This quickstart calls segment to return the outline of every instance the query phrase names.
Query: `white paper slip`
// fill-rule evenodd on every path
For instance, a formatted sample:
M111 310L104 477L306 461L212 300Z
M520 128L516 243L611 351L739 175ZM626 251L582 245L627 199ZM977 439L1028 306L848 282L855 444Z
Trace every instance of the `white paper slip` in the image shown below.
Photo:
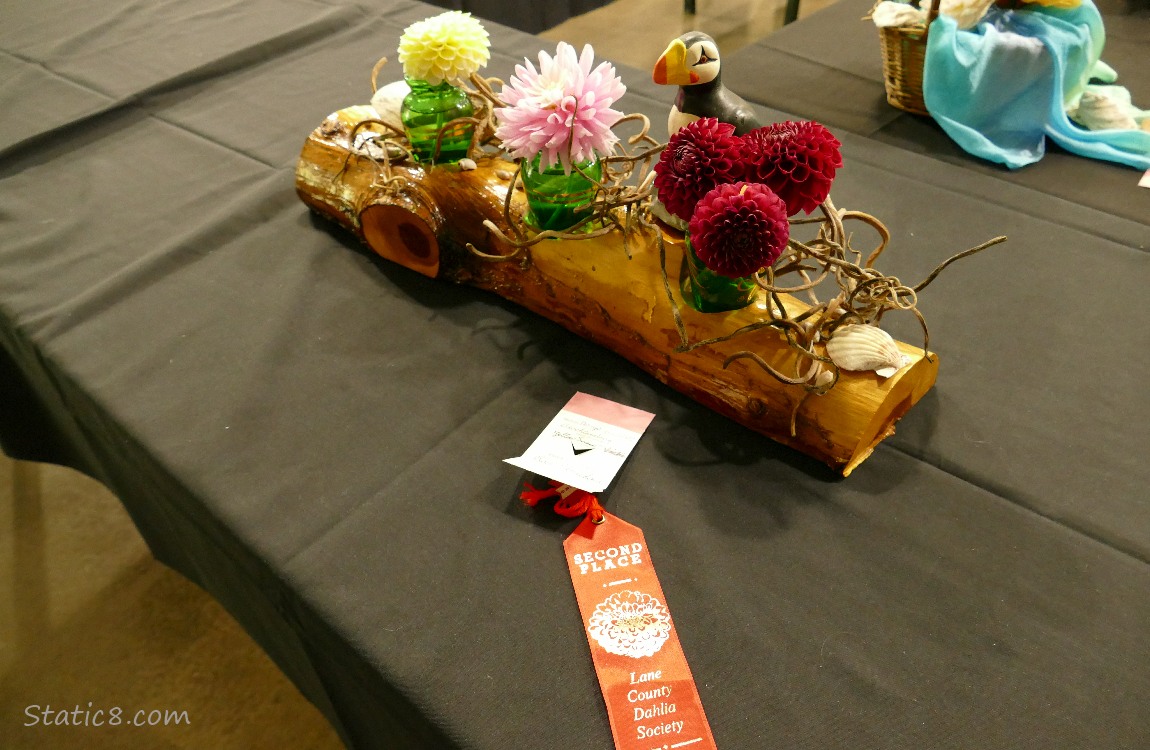
M1143 175L1138 184L1142 187L1150 188L1150 170L1147 170Z
M562 409L522 456L504 460L515 466L590 493L600 492L608 486L653 418L653 414L591 395L579 392Z

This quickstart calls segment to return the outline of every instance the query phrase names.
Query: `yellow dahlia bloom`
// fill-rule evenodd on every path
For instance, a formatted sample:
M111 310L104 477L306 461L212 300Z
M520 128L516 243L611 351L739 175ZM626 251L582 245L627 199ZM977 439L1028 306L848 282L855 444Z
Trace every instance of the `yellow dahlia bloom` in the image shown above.
M405 29L399 43L398 58L403 65L405 77L424 80L435 86L445 81L454 82L468 78L488 62L490 55L489 35L480 22L468 13L457 11L450 11L415 23Z
M1024 3L1031 4L1060 9L1073 9L1081 6L1081 0L1023 0Z

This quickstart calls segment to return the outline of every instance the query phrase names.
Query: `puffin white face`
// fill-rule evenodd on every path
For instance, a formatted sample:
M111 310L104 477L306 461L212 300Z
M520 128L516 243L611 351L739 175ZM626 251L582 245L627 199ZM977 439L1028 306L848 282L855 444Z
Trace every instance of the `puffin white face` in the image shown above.
M688 70L698 75L698 83L706 83L715 79L719 72L720 66L718 49L714 42L705 40L691 44L687 49L685 62Z

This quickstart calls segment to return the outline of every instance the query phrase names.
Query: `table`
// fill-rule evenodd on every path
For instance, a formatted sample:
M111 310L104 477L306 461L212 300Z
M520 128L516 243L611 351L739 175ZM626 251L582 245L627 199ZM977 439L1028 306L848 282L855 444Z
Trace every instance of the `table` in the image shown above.
M791 112L805 119L814 119L836 130L847 130L906 151L924 155L1083 206L1142 223L1150 221L1150 190L1137 188L1140 174L1131 168L1072 155L1047 141L1047 154L1038 162L1015 172L965 153L931 118L903 112L886 103L878 31L864 16L874 4L871 0L842 0L724 58L723 83L753 102ZM1150 44L1150 5L1143 0L1095 0L1103 16L1107 39L1101 58L1119 72L1118 83L1128 88L1135 103L1150 108L1150 78L1144 71L1146 45Z
M460 10L481 18L532 33L538 33L558 25L572 16L581 15L607 4L611 0L552 0L548 2L536 2L532 0L430 0L433 5L452 10Z
M69 464L101 480L118 495L156 555L218 598L355 748L610 748L610 733L560 547L575 522L523 507L516 496L526 475L501 460L519 454L577 389L656 413L657 417L603 500L609 510L642 527L720 748L1146 747L1150 732L1143 696L1150 690L1150 461L1150 404L1142 381L1150 345L1142 303L1149 277L1146 222L848 128L841 130L845 162L834 200L881 217L896 234L885 269L918 280L943 258L1003 231L1009 243L951 268L922 295L941 367L938 384L849 479L704 410L619 358L478 290L446 286L382 261L306 210L293 193L293 166L304 137L331 111L366 100L370 64L395 48L403 27L435 10L403 0L367 4L341 0L190 0L177 4L52 2L7 11L0 39L0 267L0 444L11 457ZM549 44L494 24L491 76ZM628 69L625 108L661 122L672 95ZM914 321L893 321L895 334L910 339ZM761 107L766 120L802 114Z

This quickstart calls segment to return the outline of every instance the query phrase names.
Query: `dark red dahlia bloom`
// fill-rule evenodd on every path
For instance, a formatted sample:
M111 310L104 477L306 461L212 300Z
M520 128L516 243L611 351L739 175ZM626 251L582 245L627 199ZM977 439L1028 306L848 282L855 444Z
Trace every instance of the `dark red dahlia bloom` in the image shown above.
M655 167L655 184L660 200L669 211L685 221L689 221L699 199L718 184L738 179L742 143L734 133L734 125L720 122L715 118L702 118L689 124L671 136Z
M823 202L829 194L836 170L843 165L840 151L840 142L821 124L814 122L787 122L773 124L751 131L743 136L745 179L766 184L785 201L789 215L793 216L801 210L808 214Z
M699 201L689 224L690 237L697 256L711 271L731 278L746 276L774 263L784 250L789 239L789 225L786 206L782 199L766 186L754 183L740 182L732 184L723 184L711 190Z

